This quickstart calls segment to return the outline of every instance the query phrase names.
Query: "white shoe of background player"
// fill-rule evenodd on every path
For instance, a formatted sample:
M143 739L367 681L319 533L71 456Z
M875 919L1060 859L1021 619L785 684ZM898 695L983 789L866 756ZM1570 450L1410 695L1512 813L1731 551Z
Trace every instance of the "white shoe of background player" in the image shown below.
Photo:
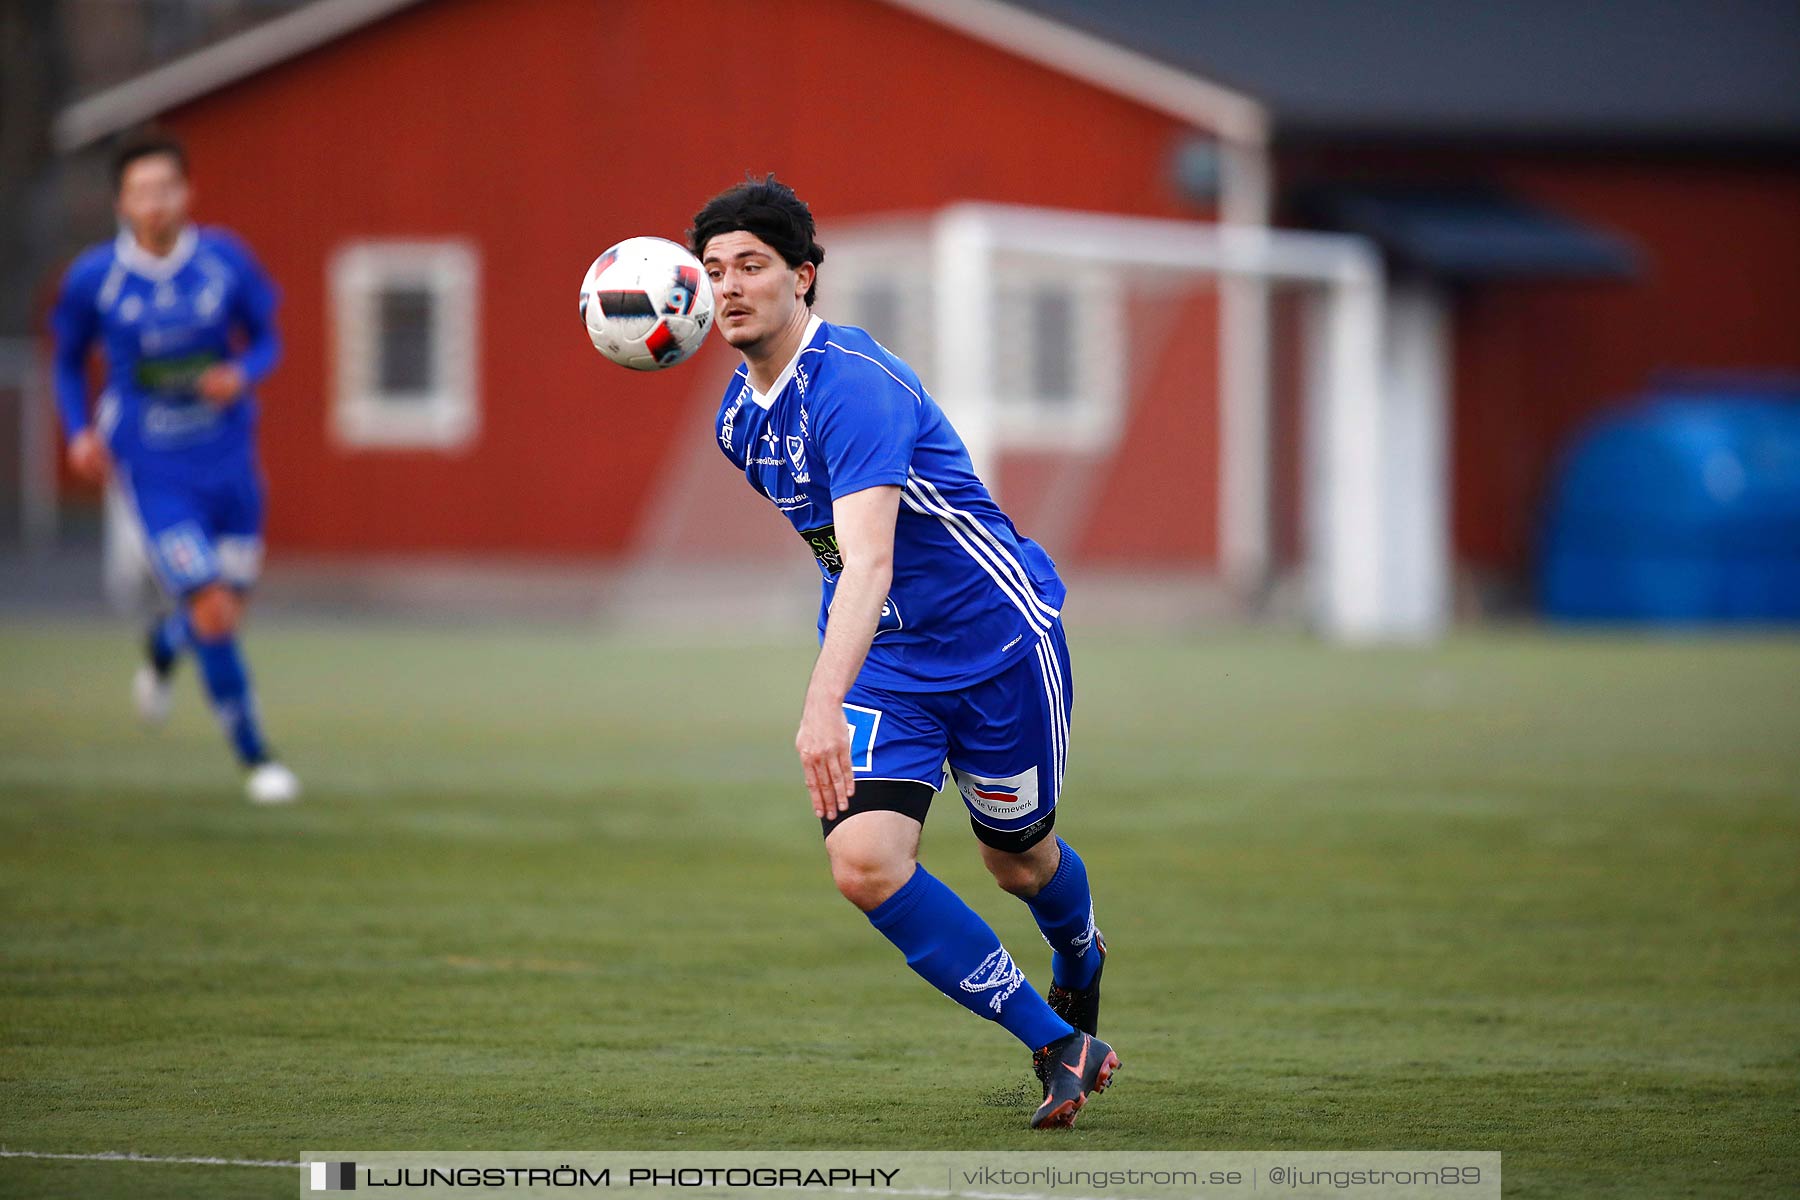
M300 783L293 772L280 763L271 761L262 763L252 769L246 780L246 794L251 803L261 805L281 805L298 801L301 791Z
M151 729L160 728L168 719L172 705L172 691L169 679L159 674L150 664L146 663L139 666L133 680L133 696L138 716L143 725Z

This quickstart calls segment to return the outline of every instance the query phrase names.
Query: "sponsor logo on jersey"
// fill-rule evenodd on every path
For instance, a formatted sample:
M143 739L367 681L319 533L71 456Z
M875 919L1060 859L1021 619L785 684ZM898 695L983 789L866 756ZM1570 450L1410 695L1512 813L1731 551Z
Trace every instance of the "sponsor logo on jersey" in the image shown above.
M904 628L904 622L896 602L891 595L884 598L883 605L878 618L877 628L871 640L877 640L885 634L899 631ZM828 606L828 611L835 606L835 594Z
M992 778L978 776L954 767L951 772L965 801L976 813L999 821L1011 822L1035 815L1039 802L1036 765L1014 776Z
M196 403L173 403L151 402L142 410L141 427L146 441L165 441L190 435L213 428L219 420L220 410L211 405Z
M842 559L833 524L828 524L801 531L801 536L814 555L822 572L827 579L834 579L842 570Z
M206 369L220 361L219 355L210 351L198 351L183 355L141 360L135 365L133 372L134 383L143 391L174 395L191 394L196 388L200 377ZM146 331L145 342L151 340L150 331Z
M719 434L720 442L725 449L729 450L733 449L734 423L735 419L752 391L747 379L738 394L724 414Z
M890 595L884 599L884 603L878 621L877 631L874 636L878 638L886 633L897 632L905 627L898 605Z
M1024 978L1003 946L989 953L978 967L960 982L960 987L967 992L977 994L988 992L994 993L987 998L987 1006L997 1014L1001 1012L1004 1002L1022 986Z
M748 458L746 465L769 466L783 466L787 461L781 456L781 437L770 427L757 439L762 443L765 453Z

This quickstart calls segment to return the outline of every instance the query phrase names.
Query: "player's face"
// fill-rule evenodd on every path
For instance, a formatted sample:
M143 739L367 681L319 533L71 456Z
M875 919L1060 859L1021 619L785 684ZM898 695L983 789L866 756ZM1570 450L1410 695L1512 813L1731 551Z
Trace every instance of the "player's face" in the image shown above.
M703 263L713 284L718 315L716 326L725 340L735 348L746 353L781 333L795 320L812 277L811 264L803 264L800 269L791 268L773 248L748 231L734 231L714 236L703 249Z
M121 179L117 203L118 214L140 243L153 248L162 248L171 244L187 222L190 193L189 185L177 161L167 154L151 154L133 161L127 166Z

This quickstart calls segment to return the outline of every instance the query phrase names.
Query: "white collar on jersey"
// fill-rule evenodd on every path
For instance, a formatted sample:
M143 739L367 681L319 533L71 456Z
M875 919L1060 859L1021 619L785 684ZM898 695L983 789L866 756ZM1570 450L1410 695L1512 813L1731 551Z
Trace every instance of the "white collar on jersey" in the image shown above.
M169 253L162 256L155 255L140 245L128 229L122 229L115 241L115 253L119 263L134 273L158 281L169 279L183 268L194 254L197 244L197 231L190 223L182 229Z
M751 399L761 408L765 410L770 408L775 397L779 396L794 374L800 354L808 347L817 333L822 321L817 315L812 315L803 333L801 342L794 355L774 382L767 394L757 392L752 385L751 390Z

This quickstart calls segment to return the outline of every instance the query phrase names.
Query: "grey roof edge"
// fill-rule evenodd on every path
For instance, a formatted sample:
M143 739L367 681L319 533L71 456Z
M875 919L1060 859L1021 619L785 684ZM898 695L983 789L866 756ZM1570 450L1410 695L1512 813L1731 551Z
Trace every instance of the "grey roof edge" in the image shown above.
M179 58L67 106L55 118L51 132L58 151L69 153L338 39L419 2L415 0L318 0L310 4Z
M996 0L876 0L1214 132L1226 139L1260 146L1269 136L1269 115L1259 100L1184 68L1170 64L1052 18ZM339 39L420 2L416 0L317 0L310 4L68 105L54 118L53 141L60 152L70 153Z

